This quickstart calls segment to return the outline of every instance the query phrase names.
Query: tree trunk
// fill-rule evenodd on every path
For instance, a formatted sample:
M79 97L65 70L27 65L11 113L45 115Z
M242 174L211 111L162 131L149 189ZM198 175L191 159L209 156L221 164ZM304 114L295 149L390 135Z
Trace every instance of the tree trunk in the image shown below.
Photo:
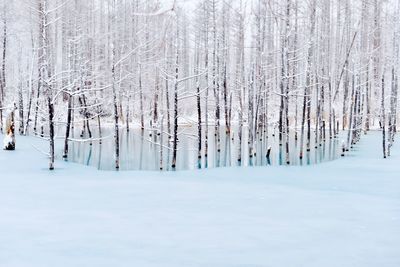
M67 120L65 137L64 142L64 148L63 157L65 160L68 156L69 148L69 141L68 141L70 134L71 127L72 109L72 95L69 95L68 102Z

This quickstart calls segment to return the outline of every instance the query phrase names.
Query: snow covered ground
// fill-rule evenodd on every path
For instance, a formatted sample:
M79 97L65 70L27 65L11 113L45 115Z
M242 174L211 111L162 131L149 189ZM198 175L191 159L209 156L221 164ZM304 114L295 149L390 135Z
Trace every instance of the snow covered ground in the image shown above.
M16 152L0 151L0 267L24 266L43 267L66 266L70 267L135 266L208 266L367 267L400 267L400 147L395 145L391 158L385 160L381 158L381 136L377 133L371 133L345 158L319 165L300 167L281 167L233 168L161 173L155 172L104 172L72 163L56 162L57 170L53 172L46 171L47 159L30 145L42 147L42 140L17 136L17 148Z

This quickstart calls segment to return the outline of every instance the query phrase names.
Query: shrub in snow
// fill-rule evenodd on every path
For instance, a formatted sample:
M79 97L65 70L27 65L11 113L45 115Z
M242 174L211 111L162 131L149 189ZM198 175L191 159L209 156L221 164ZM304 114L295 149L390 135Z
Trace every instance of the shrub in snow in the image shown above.
M15 150L15 130L14 115L14 111L12 111L9 115L7 119L6 126L6 133L5 137L3 141L3 149L6 150Z

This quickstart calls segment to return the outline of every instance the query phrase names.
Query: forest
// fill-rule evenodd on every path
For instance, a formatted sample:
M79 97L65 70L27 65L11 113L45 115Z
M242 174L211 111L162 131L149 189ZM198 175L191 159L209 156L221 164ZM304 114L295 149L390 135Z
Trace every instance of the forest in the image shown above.
M113 167L120 169L121 135L134 129L146 130L159 154L159 168L176 168L180 142L186 127L191 127L195 130L190 134L200 167L206 165L211 150L221 152L221 140L230 139L235 140L234 160L238 162L260 155L268 158L271 148L266 141L273 135L279 145L284 164L290 165L293 158L301 159L327 142L338 139L342 157L370 130L382 131L382 145L376 148L385 158L390 155L396 132L398 95L400 24L400 6L398 1L382 0L309 0L236 0L167 1L153 0L2 0L0 11L0 129L6 135L30 135L48 141L49 170L54 169L57 156L68 159L70 146L76 143L100 143L105 139L112 139ZM62 143L62 152L55 149L57 141ZM168 161L163 163L164 155L168 153ZM10 125L15 125L15 130L10 131Z
M400 267L400 146L397 141L400 62L400 0L0 0L0 140L4 141L0 153L0 267L361 267Z

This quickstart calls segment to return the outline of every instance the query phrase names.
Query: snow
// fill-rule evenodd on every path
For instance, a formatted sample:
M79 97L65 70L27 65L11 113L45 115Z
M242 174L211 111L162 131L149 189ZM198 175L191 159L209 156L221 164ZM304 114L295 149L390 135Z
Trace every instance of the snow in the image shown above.
M30 137L17 137L17 151L0 151L0 266L12 267L17 266L41 267L54 266L82 267L95 266L251 266L364 267L371 266L400 267L400 148L395 144L391 157L385 160L381 158L381 136L377 133L371 133L345 158L323 164L310 166L239 168L227 168L196 171L168 172L105 172L76 164L57 161L55 172L46 171L47 159L37 150L45 150L46 146L41 140Z
M8 147L13 141L11 134L7 134L9 135L4 136L3 143L3 147L4 149Z

